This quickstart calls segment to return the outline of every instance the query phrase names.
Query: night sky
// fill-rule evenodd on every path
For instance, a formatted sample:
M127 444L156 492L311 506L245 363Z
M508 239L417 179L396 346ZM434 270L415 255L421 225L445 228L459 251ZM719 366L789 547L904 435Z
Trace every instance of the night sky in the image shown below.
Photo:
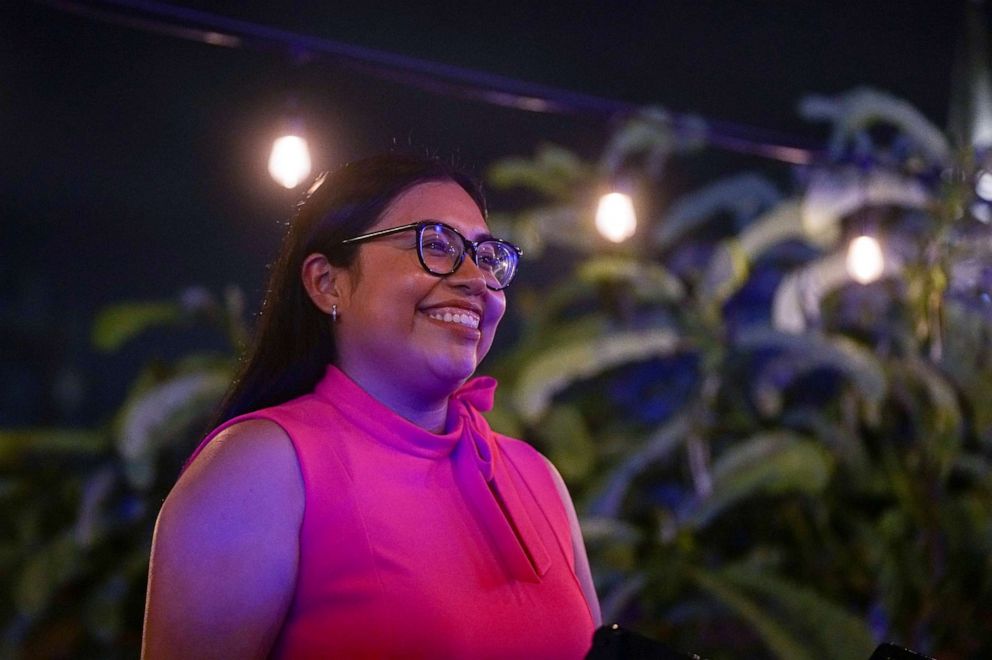
M254 308L296 194L278 188L266 175L266 158L288 98L298 97L318 171L397 145L454 156L477 174L498 157L531 154L540 143L556 142L594 159L608 137L608 125L593 119L536 114L438 96L322 62L296 63L281 54L212 46L100 22L34 2L6 0L0 23L0 316L0 426L100 422L112 411L143 359L154 353L168 358L211 338L153 336L112 357L97 353L89 346L89 327L99 307L124 300L172 297L193 284L218 292L228 283L241 286ZM297 32L611 98L768 129L806 140L823 140L824 129L799 119L795 103L806 93L835 94L866 84L908 100L939 126L946 122L954 46L961 29L964 1L793 2L768 0L567 3L364 2L185 2L187 6Z

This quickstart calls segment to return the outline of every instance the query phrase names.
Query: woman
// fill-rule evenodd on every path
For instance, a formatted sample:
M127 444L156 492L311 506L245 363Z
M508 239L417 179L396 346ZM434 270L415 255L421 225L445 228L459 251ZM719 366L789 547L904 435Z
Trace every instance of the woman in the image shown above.
M495 380L469 379L488 351L505 308L505 289L516 271L519 249L488 235L482 194L466 177L433 160L387 154L351 164L317 183L293 220L273 272L253 349L222 408L220 426L202 443L162 507L153 542L143 648L144 657L268 657L582 657L600 616L574 509L554 467L524 443L493 433L480 413L491 407Z

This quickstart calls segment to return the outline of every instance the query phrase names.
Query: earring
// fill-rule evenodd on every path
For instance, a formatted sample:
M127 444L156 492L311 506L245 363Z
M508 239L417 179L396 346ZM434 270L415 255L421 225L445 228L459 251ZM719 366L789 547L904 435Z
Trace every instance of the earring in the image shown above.
M336 323L338 319L338 312L337 305L332 303L331 316L332 323Z

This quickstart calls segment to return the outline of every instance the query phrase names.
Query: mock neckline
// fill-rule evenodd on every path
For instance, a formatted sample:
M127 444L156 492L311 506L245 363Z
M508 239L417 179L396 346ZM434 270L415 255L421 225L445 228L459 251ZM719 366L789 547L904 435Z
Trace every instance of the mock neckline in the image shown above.
M350 413L349 418L376 440L406 453L427 458L439 459L450 455L471 425L475 414L492 409L496 380L490 377L476 377L469 380L457 389L449 398L445 433L436 433L420 427L400 415L371 395L334 364L327 366L325 374L314 389L314 395Z
M549 554L522 499L523 495L505 469L501 472L497 465L501 460L496 449L494 436L481 413L492 408L497 381L490 377L476 377L463 384L449 398L445 433L437 434L421 428L393 411L369 394L337 367L329 365L323 378L314 389L314 396L336 407L373 442L381 443L407 454L434 460L445 460L451 457L455 479L483 526L491 535L497 553L515 578L529 582L540 582L551 566Z

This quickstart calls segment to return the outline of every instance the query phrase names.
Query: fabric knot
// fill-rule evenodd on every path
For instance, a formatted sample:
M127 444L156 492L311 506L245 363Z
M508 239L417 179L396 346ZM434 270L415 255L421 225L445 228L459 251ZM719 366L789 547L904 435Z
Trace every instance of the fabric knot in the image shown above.
M451 397L453 412L457 420L456 425L459 429L461 443L466 444L474 464L486 482L492 482L494 471L493 450L487 433L480 431L489 428L480 412L493 409L494 394L497 383L495 379L490 377L476 377L465 383Z
M473 450L472 455L477 468L485 481L490 483L493 479L494 474L493 453L488 440L484 435L477 432L466 425L466 435L469 436L462 441L470 443Z
M496 379L486 376L470 379L454 392L451 398L456 401L466 404L482 412L487 412L493 409L495 392L497 385Z

